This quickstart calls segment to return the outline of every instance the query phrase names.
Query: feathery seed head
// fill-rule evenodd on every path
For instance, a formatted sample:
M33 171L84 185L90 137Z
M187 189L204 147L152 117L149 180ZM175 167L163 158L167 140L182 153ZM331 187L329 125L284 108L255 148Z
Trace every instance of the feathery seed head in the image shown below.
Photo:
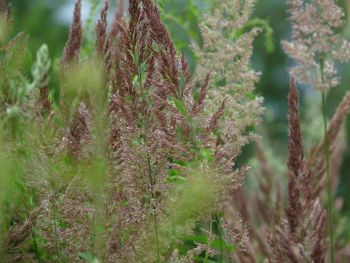
M290 17L292 24L292 41L282 41L282 45L285 51L290 57L294 59L297 65L292 68L292 72L300 81L311 84L312 87L317 90L324 90L338 85L340 80L337 75L337 71L335 65L336 61L345 62L350 59L350 42L342 38L343 37L335 31L344 25L344 13L334 0L288 0Z
M69 37L65 47L64 50L63 56L61 60L61 64L63 68L72 63L77 63L79 59L81 45L82 45L83 38L83 34L81 18L81 14L82 0L77 0L75 6L74 10L73 21L70 28Z

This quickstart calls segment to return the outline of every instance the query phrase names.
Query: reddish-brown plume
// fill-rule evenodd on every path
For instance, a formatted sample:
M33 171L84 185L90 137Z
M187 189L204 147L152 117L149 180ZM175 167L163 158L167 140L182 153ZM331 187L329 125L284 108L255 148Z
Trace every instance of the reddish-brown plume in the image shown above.
M5 244L5 250L11 255L15 257L16 253L18 255L19 247L24 240L31 234L32 228L43 207L41 204L40 206L36 208L32 211L30 212L29 216L23 223L12 226L8 231L6 235ZM16 259L20 259L20 255L16 257Z
M345 117L348 112L349 114L350 108L350 92L347 92L338 106L332 118L329 123L328 132L327 130L329 140L331 144L330 148L331 153L334 149L334 144L338 135ZM321 151L324 147L324 140L322 140L322 142L314 149L312 153L316 154Z
M103 67L105 83L107 83L109 79L110 81L113 61L112 60L113 58L111 46L111 41L109 38L107 31L107 24L108 10L110 5L110 1L109 0L105 0L104 8L102 9L100 13L100 17L97 22L95 27L96 35L96 43L95 43L97 55L100 60L104 63L104 67Z
M204 105L204 101L207 95L208 85L209 87L210 74L207 74L205 80L200 89L199 97L198 98L195 102L192 108L192 114L194 115L198 114L198 113L203 111Z
M302 137L300 124L299 101L299 94L296 87L294 78L295 77L291 76L290 83L290 90L288 98L289 114L288 113L289 127L289 152L288 167L291 174L292 172L294 176L298 177L301 170L304 157L302 141Z
M85 143L89 140L90 132L90 126L91 118L90 113L85 104L81 102L78 108L75 113L73 121L69 129L69 132L67 136L67 141L68 139L67 145L70 155L71 153L73 156L77 156L81 154L81 150L83 143Z
M274 208L271 196L274 191L274 172L271 166L265 153L265 149L263 144L259 141L256 142L257 156L260 167L260 171L261 175L257 179L259 183L259 187L261 194L256 196L256 200L257 208L259 212L266 222L269 223L272 221L273 212Z
M312 198L310 198L314 181L318 179L313 172L308 169L304 156L300 124L299 107L299 96L293 76L291 78L290 87L290 91L288 99L289 111L288 117L289 121L289 141L288 176L288 188L287 207L285 210L286 218L274 224L269 242L273 255L268 262L290 262L294 263L305 262L324 262L327 245L325 234L326 225L325 227L326 213L322 208L319 201L320 193Z
M315 199L322 192L325 187L326 175L326 166L325 157L323 153L324 145L324 138L318 144L312 147L310 152L307 158L307 166L310 171L313 176L310 198ZM350 110L350 92L347 92L340 103L335 112L332 118L329 123L329 126L327 131L330 144L330 154L334 156L334 151L336 150L337 138L341 129L344 119L346 115ZM311 180L311 178L307 178L307 180Z
M105 56L108 49L107 30L107 18L109 6L109 0L106 0L105 3L104 7L101 11L100 13L100 17L96 24L95 31L96 29L96 48L98 53L101 57Z
M208 132L213 132L217 127L219 119L220 120L224 113L225 107L226 101L227 103L228 98L225 98L222 102L220 106L216 112L210 117L207 125L205 125L205 130Z
M82 0L77 0L74 11L73 20L72 24L71 24L69 36L68 40L64 49L63 57L61 61L62 66L64 67L69 64L73 62L77 62L79 60L79 56L83 38L83 34L81 18L81 14Z
M41 110L47 117L51 114L52 110L52 102L49 97L49 90L48 79L49 77L47 72L41 82L40 92L39 97L39 101L41 105Z
M124 13L125 6L124 1L125 0L119 0L118 3L115 13L113 21L109 35L109 39L111 42L115 42L114 41L120 32L120 25L123 25Z
M304 156L303 151L301 130L300 126L299 105L299 94L296 88L295 81L293 76L291 76L290 83L290 92L288 98L289 114L288 112L289 128L289 144L288 173L289 178L288 187L288 203L289 205L286 211L291 233L295 232L295 230L298 224L298 211L300 211L300 194L298 185L300 180L299 178L302 170Z

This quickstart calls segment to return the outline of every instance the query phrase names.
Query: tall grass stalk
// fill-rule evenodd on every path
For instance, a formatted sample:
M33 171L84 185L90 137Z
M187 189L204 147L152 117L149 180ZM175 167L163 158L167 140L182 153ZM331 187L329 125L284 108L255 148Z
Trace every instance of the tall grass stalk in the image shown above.
M211 245L211 240L209 236L208 239L208 249L207 249L205 254L204 263L207 263L208 262L208 258L209 254L208 251ZM210 221L210 226L209 233L212 234L212 221Z
M220 255L219 253L220 257L219 259L220 261L218 262L222 263L223 261L223 244L224 240L223 238L222 227L220 215L217 214L216 217L216 219L218 227L218 236L220 240Z
M159 233L159 226L156 208L156 205L154 204L152 205L155 206L151 209L153 209L153 213L154 227L156 241L157 255L157 263L161 263L160 256L160 252ZM150 156L147 161L148 165L148 169L150 181L150 183L153 187L154 185L153 174L151 165L150 160ZM156 197L154 193L152 195L152 203L153 201L155 202Z
M155 211L154 215L154 219L155 231L156 240L157 252L157 262L160 263L161 263L160 256L160 249L159 236L158 223L158 219Z
M321 94L322 98L322 110L324 129L324 151L326 164L327 182L327 199L328 221L328 225L329 229L328 232L330 240L330 257L331 263L335 263L334 254L334 239L333 220L334 222L333 215L333 198L332 183L332 179L330 173L330 158L329 141L327 129L328 128L328 124L326 104L326 93L324 89Z
M53 228L54 226L55 244L55 251L57 259L57 262L62 262L61 252L60 247L58 235L58 229L57 224L58 220L57 216L58 212L58 208L56 204L56 197L54 197L53 204L53 209L54 221Z

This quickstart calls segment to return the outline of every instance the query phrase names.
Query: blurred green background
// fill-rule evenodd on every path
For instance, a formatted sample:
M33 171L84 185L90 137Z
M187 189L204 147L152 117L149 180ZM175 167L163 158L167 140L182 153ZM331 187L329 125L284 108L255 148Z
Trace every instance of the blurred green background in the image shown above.
M265 105L266 109L263 124L258 128L258 133L262 135L264 143L273 149L278 156L287 156L288 133L286 116L287 112L287 99L289 78L287 68L292 66L292 62L284 53L280 45L280 41L290 39L290 24L288 20L287 7L285 1L277 0L259 0L253 18L258 18L262 21L267 22L270 28L265 28L264 32L255 42L255 51L253 57L253 65L255 69L262 72L261 80L258 84L256 92L265 98ZM72 17L74 0L12 0L14 17L14 32L24 31L30 35L28 65L33 60L36 50L44 43L48 44L53 62L57 65L67 38L69 27L69 23ZM220 1L214 0L157 0L162 12L163 20L166 24L178 49L186 55L194 72L197 59L190 46L194 40L200 47L203 42L198 25L203 19L203 13L210 12L215 5L220 5ZM308 87L303 85L299 85L302 92L302 116L305 122L303 129L306 137L316 137L320 130L313 130L309 120L321 118L321 109L319 105L319 95ZM345 204L345 210L350 211L350 179L348 175L350 171L350 150L346 147L343 165L341 171L341 179L338 189L338 195L344 196ZM334 111L335 107L340 100L350 84L349 65L342 65L341 70L343 80L341 86L333 89L329 95L329 117ZM89 7L104 3L102 0L84 0L83 19L89 18ZM247 162L254 152L254 145L247 145L239 162ZM348 116L346 123L347 136L347 145L350 137L350 124ZM348 22L343 33L349 39L350 33ZM109 15L114 16L112 7ZM55 77L51 81L54 87ZM343 6L345 6L345 1L340 1ZM113 7L117 4L111 3Z

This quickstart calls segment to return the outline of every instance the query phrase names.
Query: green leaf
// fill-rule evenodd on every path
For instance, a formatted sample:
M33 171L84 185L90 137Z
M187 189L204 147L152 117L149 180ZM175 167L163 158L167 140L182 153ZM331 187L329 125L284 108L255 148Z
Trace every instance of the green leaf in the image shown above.
M181 174L177 169L173 168L171 168L168 173L168 177L166 181L169 182L177 183L181 183L186 181L185 175Z
M183 101L180 100L173 97L169 98L170 102L174 104L174 105L179 111L180 112L181 112L186 119L187 121L192 122L189 115L186 107Z
M200 152L201 159L206 161L211 162L213 159L213 153L212 149L206 148L202 148L201 147Z
M272 53L273 52L275 47L274 45L273 30L270 26L268 21L263 19L256 18L246 22L248 23L241 28L235 31L233 35L232 34L233 39L235 39L239 37L246 32L250 31L251 30L256 27L260 27L263 31L265 43L265 47L268 53Z
M190 35L189 34L184 27L177 22L173 17L168 17L163 21L168 25L170 32L171 35L175 35L175 41L177 44L177 46L181 46L181 47L189 45L191 41L190 39Z
M187 236L182 236L180 239L184 241L193 241L198 242L203 244L207 244L208 242L208 237L205 235L185 235Z
M100 261L89 252L80 252L79 255L80 258L87 260L87 263L100 263Z

